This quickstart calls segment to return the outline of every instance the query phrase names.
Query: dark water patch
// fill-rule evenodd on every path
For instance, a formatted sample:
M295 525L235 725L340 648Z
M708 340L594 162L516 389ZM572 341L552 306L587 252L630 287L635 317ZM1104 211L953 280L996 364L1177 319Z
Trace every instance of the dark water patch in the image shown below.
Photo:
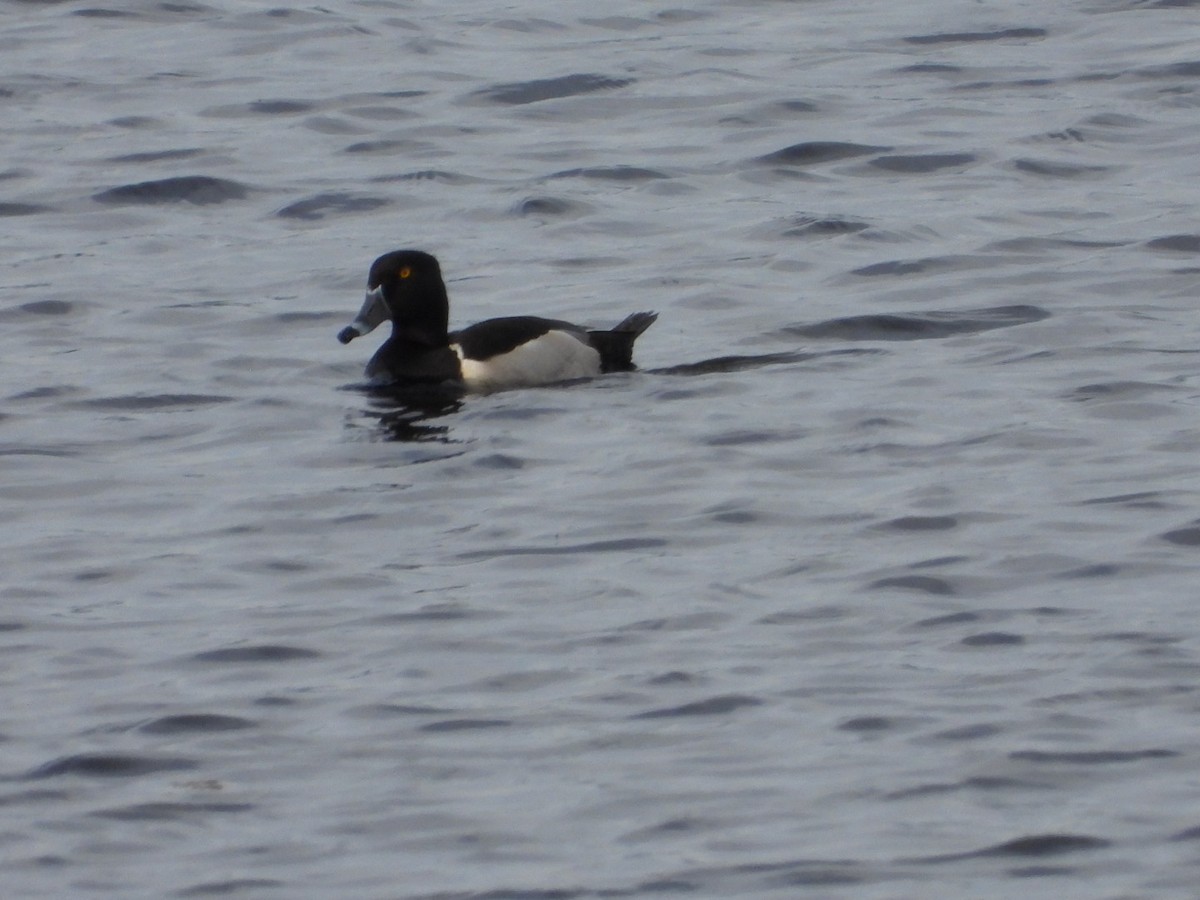
M580 215L588 208L583 204L561 198L544 196L526 198L515 205L514 211L518 216L546 217L555 216Z
M1173 79L1180 78L1188 79L1200 77L1200 61L1187 61L1169 64L1142 68L1135 70L1137 74L1143 77L1160 79L1165 78Z
M809 622L829 622L833 620L846 618L846 612L835 606L821 606L811 610L782 610L768 613L756 621L761 625L794 625ZM801 565L786 569L786 575L793 575L810 570L810 566Z
M192 158L201 155L204 151L198 148L183 148L168 150L139 152L112 157L108 161L118 163L145 163Z
M902 860L901 863L920 864L933 864L957 862L982 858L1036 858L1056 856L1078 852L1102 849L1112 846L1112 841L1087 835L1048 833L1020 837L1003 843L973 851Z
M182 714L157 718L140 726L139 730L146 733L175 735L198 732L219 732L252 728L256 726L255 722L238 717L218 714Z
M999 81L985 80L966 83L954 86L954 90L961 91L994 91L1000 89L1019 89L1024 90L1048 87L1055 84L1054 79L1044 78L1028 78Z
M671 718L678 717L718 715L724 715L741 708L762 705L763 701L754 697L734 694L718 696L678 706L653 710L633 715L632 719Z
M419 181L430 181L451 184L462 184L471 183L477 180L468 176L457 173L441 170L419 170L410 172L372 177L369 181L373 183L385 183Z
M1043 177L1069 179L1102 175L1111 171L1111 167L1105 166L1085 165L1027 158L1021 158L1013 161L1013 167L1018 171Z
M1193 547L1200 547L1200 521L1190 526L1168 531L1160 535L1162 539L1178 546Z
M918 532L931 531L942 531L954 529L959 525L957 518L952 516L902 516L882 523L880 527L903 531L914 531Z
M618 78L595 74L573 74L562 77L501 84L477 91L475 95L494 102L510 105L520 105L620 88L634 83L634 79Z
M451 416L462 408L462 390L451 386L408 386L402 385L380 386L368 385L363 388L381 408L363 410L363 415L370 419L375 437L389 442L455 444L448 424L428 424L434 421Z
M93 811L89 816L124 821L186 821L213 814L224 814L245 812L255 809L254 804L244 803L214 802L146 802L127 806Z
M1113 564L1095 564L1070 569L1056 574L1054 577L1064 579L1078 579L1111 577L1121 573L1121 567Z
M327 215L365 212L377 209L390 204L388 199L376 197L356 196L345 193L323 193L288 205L276 213L277 217L311 221L322 219Z
M572 270L601 269L624 263L627 260L617 256L569 256L565 257L558 257L550 260L550 264L560 268Z
M980 723L941 731L934 734L930 737L938 740L949 741L963 741L976 740L991 737L1001 733L1002 729L994 724Z
M711 519L715 522L734 525L747 524L758 521L761 518L756 514L750 511L742 510L722 510L724 511L711 512Z
M20 216L33 215L44 212L50 211L51 208L43 205L29 203L15 202L0 202L0 217L16 217Z
M374 103L368 105L348 106L341 109L341 113L347 116L369 120L376 124L408 118L414 114L400 105ZM464 128L463 132L469 132L474 129Z
M424 705L381 703L377 703L354 708L348 711L358 717L372 719L384 719L399 716L413 716L446 715L451 711L443 708Z
M656 170L625 165L593 167L571 169L553 173L550 178L564 178L579 177L622 182L631 181L641 181L663 179L670 178L667 174Z
M160 120L148 116L133 115L119 117L109 120L108 124L110 124L116 127L133 129L154 127L160 124Z
M932 595L947 596L955 595L955 591L948 581L935 577L915 575L907 575L880 579L871 583L868 587L873 589L897 588L918 591Z
M941 154L887 155L877 157L870 162L871 166L891 172L911 174L921 174L965 166L977 160L976 155L969 153L949 153Z
M1181 841L1191 841L1200 840L1200 826L1194 826L1178 832L1171 836L1170 840L1178 842Z
M1135 139L1151 124L1145 118L1116 113L1102 113L1087 118L1078 124L1058 131L1047 132L1035 138L1055 142L1081 143L1086 142L1125 141Z
M729 373L753 370L765 366L804 362L824 357L859 355L872 355L882 352L874 349L851 348L817 353L811 352L793 352L789 351L765 354L726 356L673 366L642 370L645 374L652 375L679 376L698 376Z
M74 580L82 582L101 581L116 577L116 571L109 569L92 569L77 573L73 577Z
M954 783L935 783L920 785L887 794L889 800L900 800L952 793L965 790L986 791L999 791L1030 790L1042 792L1048 789L1048 785L1006 777L976 776Z
M1028 324L1046 319L1051 315L1041 308L1027 305L1008 306L954 311L938 310L901 314L879 314L844 317L808 325L791 325L774 332L772 336L800 337L814 339L887 341L939 339L955 335L976 333Z
M1021 837L978 851L979 856L993 856L1043 857L1088 850L1100 849L1112 846L1110 841L1092 836L1050 833Z
M974 647L995 647L1021 645L1025 643L1025 639L1022 635L1004 632L985 632L965 637L959 642L965 646Z
M1151 123L1147 119L1125 113L1103 112L1088 116L1084 121L1085 125L1099 128L1116 129L1141 129Z
M907 43L921 45L927 45L951 43L970 43L1017 39L1025 39L1046 37L1047 33L1045 29L1029 27L1008 29L986 32L958 32L911 36L902 39Z
M701 680L691 673L680 671L670 671L652 677L646 680L647 684L655 686L677 685L684 684L693 684Z
M1150 393L1163 391L1176 390L1172 386L1160 384L1130 381L1120 381L1085 385L1075 389L1065 396L1065 399L1085 402L1097 399L1114 400L1125 400L1144 396Z
M1078 505L1115 504L1140 509L1163 509L1169 505L1164 501L1161 492L1155 491L1147 491L1094 498L1082 501Z
M869 224L864 222L837 218L819 218L802 216L793 219L788 228L782 232L782 236L787 237L816 238L824 238L858 233L869 228Z
M804 166L816 165L890 151L892 147L865 145L847 142L814 141L798 143L759 157L757 161L771 165Z
M216 649L195 654L191 657L194 661L209 663L278 663L319 658L323 654L311 649L286 645L251 645Z
M406 139L382 139L352 143L344 148L343 152L351 154L375 154L402 155L415 149L423 149L426 145Z
M0 456L47 456L61 460L79 456L79 452L75 450L63 450L56 448L42 448L42 446L20 446L20 448L0 448ZM0 421L4 421L8 417L0 413ZM0 626L0 631L6 630Z
M794 440L797 435L793 433L762 431L734 431L706 439L702 442L708 446L718 447L727 446L759 445L765 443L771 443Z
M1151 249L1190 254L1200 253L1200 234L1176 234L1153 239L1146 242L1145 246Z
M1059 752L1043 751L1014 751L1009 754L1010 759L1035 763L1085 765L1100 765L1133 762L1149 759L1162 759L1178 757L1180 752L1161 748L1152 748L1143 750L1129 751L1063 751Z
M42 316L58 316L70 314L74 310L74 305L67 301L55 300L44 300L40 301L31 301L17 306L0 310L0 321L18 317L22 314Z
M984 249L1025 253L1061 249L1082 249L1086 250L1109 249L1126 246L1130 243L1126 241L1108 241L1086 240L1052 237L1023 237L1000 240L986 244Z
M157 5L157 8L165 12L181 14L196 14L211 12L211 7L199 4L168 2L162 2Z
M800 887L813 887L861 884L869 880L863 876L846 869L831 868L818 865L800 868L787 873L773 877L770 882L782 885Z
M1040 866L1033 866L1015 867L1006 871L1009 876L1015 878L1039 878L1061 876L1073 876L1079 872L1075 867L1038 865Z
M503 887L479 892L448 894L443 893L410 897L409 900L570 900L589 895L602 895L623 896L624 892L618 891L608 892L585 891L581 889L528 889Z
M231 200L243 199L248 193L247 187L235 181L207 176L180 176L119 186L94 194L93 199L99 202L112 205L150 205L183 202L199 205L217 204Z
M979 622L984 620L984 615L974 611L963 611L965 612L954 613L923 619L913 624L917 627L941 627L951 625L970 624Z
M239 896L248 891L260 888L280 888L285 887L285 882L273 879L251 878L243 878L201 883L178 891L175 896L183 898L218 896Z
M221 395L181 394L158 394L156 395L130 395L96 398L74 401L70 405L80 408L115 411L151 411L158 410L191 409L201 406L229 402L235 398Z
M627 538L572 545L502 548L490 550L469 551L457 554L458 559L489 559L510 556L543 555L567 555L581 553L622 552L656 549L668 546L668 540L656 538Z
M8 399L13 400L36 400L55 399L72 396L79 393L81 389L72 385L60 385L36 388L13 395Z
M790 112L811 113L819 111L820 108L818 104L812 101L800 99L780 101L777 105L780 109Z
M493 453L477 457L472 461L472 465L477 468L499 471L516 471L526 468L526 461L508 454L500 453Z
M372 621L381 624L402 624L414 622L464 621L488 617L488 614L454 603L433 604L414 611L391 613L373 618Z
M251 102L247 108L254 113L273 115L281 115L305 113L309 112L315 108L316 104L309 101L289 99L265 99Z
M401 90L395 90L374 92L371 96L375 96L390 99L406 99L427 96L430 91L418 89L405 89Z
M879 732L894 729L895 721L890 718L882 716L860 716L843 721L837 726L838 730L853 732Z
M421 726L420 730L424 732L451 732L511 727L513 723L509 720L497 719L450 719L431 723Z
M777 353L746 356L729 356L673 366L647 370L648 375L693 376L743 371L769 365L804 361L814 358L816 354L804 353L783 352Z
M690 818L680 817L668 819L644 828L640 828L623 838L622 842L628 842L631 838L639 842L647 836L652 837L666 835L675 835L694 832L706 826L703 821Z
M912 563L909 566L910 569L918 569L942 567L968 561L971 557L964 555L950 555L952 556L936 557Z
M253 703L258 706L269 707L287 707L296 705L297 701L293 698L275 695L267 695L255 699Z
M121 777L136 777L160 772L190 770L199 766L196 761L184 758L147 756L115 753L85 753L60 758L46 763L27 774L26 778L35 779L73 775L104 778Z
M870 277L886 276L890 277L960 271L985 267L993 267L998 264L995 259L980 255L949 255L914 259L889 260L851 270L849 274L857 276Z
M709 11L699 11L681 8L669 8L655 14L655 18L661 21L671 23L680 23L700 21L714 17L714 13Z
M935 74L958 73L964 71L962 67L950 64L928 63L920 63L902 67L895 70L899 73L926 74Z
M70 15L88 18L137 18L138 16L134 13L127 11L104 8L83 8L71 12Z
M708 630L726 618L716 613L696 613L672 617L661 617L641 620L620 626L617 630L621 632L643 632L684 631L697 629Z
M1110 641L1136 643L1146 645L1169 645L1181 642L1185 638L1137 631L1100 634L1093 637L1092 641Z
M60 790L35 789L18 791L11 793L0 795L0 808L37 803L55 803L69 799L71 795L70 791Z
M25 630L29 627L25 623L14 621L0 621L0 633L8 633Z
M585 25L617 31L632 31L642 29L650 24L649 20L625 16L608 16L600 18L581 18L579 22Z

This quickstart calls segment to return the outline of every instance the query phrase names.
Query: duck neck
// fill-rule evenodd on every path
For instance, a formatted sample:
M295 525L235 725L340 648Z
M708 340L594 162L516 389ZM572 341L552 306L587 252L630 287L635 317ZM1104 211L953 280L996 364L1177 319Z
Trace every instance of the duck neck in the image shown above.
M422 298L419 304L406 305L397 311L393 320L392 341L399 344L408 344L426 348L443 348L449 345L448 326L449 305L447 292L439 276L415 293Z

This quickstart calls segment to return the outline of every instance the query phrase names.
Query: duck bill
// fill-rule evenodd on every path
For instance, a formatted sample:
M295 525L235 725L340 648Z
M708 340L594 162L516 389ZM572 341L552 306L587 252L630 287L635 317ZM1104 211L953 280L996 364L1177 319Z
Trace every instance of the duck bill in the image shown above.
M383 296L382 286L378 286L366 294L362 307L353 321L338 334L338 340L345 345L357 337L365 335L374 330L377 326L391 318L390 310Z

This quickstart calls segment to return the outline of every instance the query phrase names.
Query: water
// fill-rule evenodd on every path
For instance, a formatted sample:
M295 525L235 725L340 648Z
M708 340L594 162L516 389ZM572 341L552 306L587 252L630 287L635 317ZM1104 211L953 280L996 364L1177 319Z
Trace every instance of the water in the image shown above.
M292 9L225 3L5 3L0 21L3 419L3 685L0 856L11 897L185 897L1191 897L1198 872L1196 549L1200 544L1195 305L1200 247L1192 195L1200 51L1190 2L844 4L753 2L583 7L526 0L518 4L378 2ZM344 348L334 337L358 308L369 261L401 245L437 252L450 283L453 323L530 312L607 326L637 308L662 314L638 344L641 373L447 402L371 396L356 388L376 335Z

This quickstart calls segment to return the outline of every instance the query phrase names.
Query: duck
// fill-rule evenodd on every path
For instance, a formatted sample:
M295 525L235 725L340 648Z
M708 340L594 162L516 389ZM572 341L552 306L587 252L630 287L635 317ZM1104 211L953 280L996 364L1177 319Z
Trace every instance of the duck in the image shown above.
M605 373L635 370L632 357L635 340L657 320L657 312L636 312L608 330L590 329L557 319L523 315L487 319L457 331L449 331L449 298L437 258L421 250L405 249L388 252L375 260L369 270L366 295L358 314L337 336L342 345L367 334L390 318L393 332L367 363L365 374L373 385L453 384L469 392L484 393L508 388L536 386L595 377Z

